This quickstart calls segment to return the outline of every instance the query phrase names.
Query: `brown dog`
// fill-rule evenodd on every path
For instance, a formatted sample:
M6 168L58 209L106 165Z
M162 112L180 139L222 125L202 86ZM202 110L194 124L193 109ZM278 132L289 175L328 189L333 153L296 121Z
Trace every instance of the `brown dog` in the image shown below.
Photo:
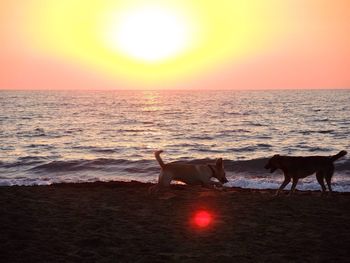
M324 182L324 178L328 186L329 192L332 193L331 183L331 179L334 171L334 167L333 162L347 154L347 151L340 151L339 153L333 156L321 156L299 157L294 157L275 155L271 158L269 160L264 169L270 169L271 174L278 169L282 170L284 174L284 181L281 185L276 194L277 195L288 185L292 178L293 181L291 189L290 194L293 194L296 186L300 178L304 178L315 173L318 182L322 188L322 193L326 193L326 188Z
M155 157L159 164L161 168L160 175L159 174L158 184L150 189L151 192L155 191L161 188L165 188L169 186L172 180L180 181L189 185L201 185L210 188L217 186L221 187L225 183L229 181L226 178L222 158L217 159L216 164L192 164L170 163L165 164L159 155L163 152L161 151L155 151ZM210 179L213 177L219 180L219 182L215 182Z

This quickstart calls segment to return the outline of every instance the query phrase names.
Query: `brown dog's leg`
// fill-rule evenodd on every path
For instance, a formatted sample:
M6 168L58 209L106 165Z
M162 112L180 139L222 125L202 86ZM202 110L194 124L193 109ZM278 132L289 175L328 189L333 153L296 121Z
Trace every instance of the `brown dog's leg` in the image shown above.
M298 182L299 178L295 177L296 178L293 178L292 186L290 191L289 194L290 195L294 194L296 186Z
M329 177L326 177L326 182L328 186L330 196L331 194L332 196L332 191L333 193L331 186L331 177L327 178Z
M331 179L334 171L334 169L331 170L326 174L325 179L329 190L329 194L332 195Z
M326 188L324 182L324 176L322 172L317 172L316 175L317 180L320 185L322 189L322 195L326 193Z
M288 185L291 180L291 179L292 178L285 176L285 178L279 189L277 191L275 195L278 196L281 191Z

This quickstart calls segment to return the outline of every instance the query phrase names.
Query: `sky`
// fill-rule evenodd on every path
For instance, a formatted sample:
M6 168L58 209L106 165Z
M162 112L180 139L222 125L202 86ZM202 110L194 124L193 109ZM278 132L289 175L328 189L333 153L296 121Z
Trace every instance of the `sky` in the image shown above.
M207 0L31 0L22 1L0 0L0 89L65 89L74 90L107 89L258 89L329 89L350 88L350 1L346 0Z

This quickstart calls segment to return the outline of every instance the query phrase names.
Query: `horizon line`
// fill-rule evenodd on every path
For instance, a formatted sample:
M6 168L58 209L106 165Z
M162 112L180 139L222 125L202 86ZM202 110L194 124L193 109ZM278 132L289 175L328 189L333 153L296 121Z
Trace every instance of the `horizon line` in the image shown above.
M322 91L345 90L350 90L350 86L348 87L325 88L284 88L256 89L203 89L199 88L187 89L186 88L180 89L145 89L107 89L109 88L103 89L104 88L98 89L79 89L67 88L57 89L58 88L52 89L43 89L39 88L35 89L1 89L0 87L0 92L3 91L96 91L94 92L101 91L155 91L296 91L300 90L307 91Z

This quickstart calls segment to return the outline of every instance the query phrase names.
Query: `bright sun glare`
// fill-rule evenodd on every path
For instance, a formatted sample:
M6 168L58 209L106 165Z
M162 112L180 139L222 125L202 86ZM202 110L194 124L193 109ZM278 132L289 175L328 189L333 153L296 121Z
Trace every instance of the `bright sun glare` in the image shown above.
M190 40L189 30L190 26L183 16L179 15L173 10L160 7L150 6L128 10L117 16L118 18L111 22L110 27L107 32L107 41L111 48L124 55L134 59L152 63L163 61L174 57L178 55L188 47Z

